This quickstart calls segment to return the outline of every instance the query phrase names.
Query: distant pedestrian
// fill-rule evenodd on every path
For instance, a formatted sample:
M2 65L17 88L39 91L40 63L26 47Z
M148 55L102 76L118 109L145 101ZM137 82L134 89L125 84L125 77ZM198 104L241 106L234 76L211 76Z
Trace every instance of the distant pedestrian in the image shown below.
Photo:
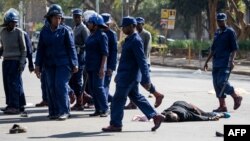
M216 95L219 101L219 105L218 109L215 109L214 112L228 112L225 100L226 96L225 94L230 95L231 95L234 100L234 110L238 109L240 107L242 99L242 96L238 95L235 91L234 87L230 85L228 80L231 72L234 67L234 62L237 50L238 50L238 45L236 39L236 35L234 30L226 25L226 23L227 17L225 13L218 13L217 16L217 23L219 27L220 28L216 31L210 53L204 65L205 72L208 68L208 63L211 58L213 58L213 67L212 71L214 90L215 88Z
M68 93L69 93L68 83L72 73L76 73L78 70L78 64L77 55L74 43L73 37L68 29L63 25L61 25L61 20L63 12L61 6L57 4L50 5L50 7L46 16L48 22L43 28L40 33L40 35L37 52L35 64L35 72L38 78L40 78L41 72L41 67L45 67L44 68L46 79L46 89L48 93L49 118L52 119L64 120L68 118L70 114L70 106Z
M148 67L145 56L143 50L143 42L138 34L135 29L137 24L135 18L131 17L124 17L122 21L122 25L121 26L123 31L127 36L123 45L119 64L116 77L115 78L116 86L116 90L111 103L111 119L108 127L102 128L103 132L121 132L123 127L122 121L124 114L124 107L126 103L127 96L138 106L147 117L149 119L153 118L155 124L151 131L154 131L160 127L161 123L164 119L163 115L157 113L149 103L144 96L139 93L138 85L141 81L142 86L149 91L153 88L150 79ZM140 76L139 70L142 74Z

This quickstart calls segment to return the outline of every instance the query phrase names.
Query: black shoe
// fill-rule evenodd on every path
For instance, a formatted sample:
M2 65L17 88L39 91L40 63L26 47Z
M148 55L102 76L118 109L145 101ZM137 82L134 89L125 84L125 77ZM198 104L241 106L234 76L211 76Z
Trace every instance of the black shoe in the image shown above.
M59 116L51 115L46 116L51 120L54 120L58 119Z

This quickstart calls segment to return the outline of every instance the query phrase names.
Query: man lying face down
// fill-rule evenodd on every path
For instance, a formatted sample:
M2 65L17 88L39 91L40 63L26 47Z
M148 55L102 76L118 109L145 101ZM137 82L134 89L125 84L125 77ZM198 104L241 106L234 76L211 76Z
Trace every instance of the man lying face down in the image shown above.
M190 103L188 103L184 101L177 101L173 103L173 105L166 109L160 114L163 114L165 117L165 122L174 122L193 121L216 121L220 119L218 118L228 118L231 116L227 113L221 113L209 112L205 112L194 105Z

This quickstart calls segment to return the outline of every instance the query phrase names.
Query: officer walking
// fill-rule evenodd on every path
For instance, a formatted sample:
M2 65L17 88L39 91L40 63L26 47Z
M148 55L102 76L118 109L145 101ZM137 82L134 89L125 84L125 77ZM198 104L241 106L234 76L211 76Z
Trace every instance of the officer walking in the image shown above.
M208 64L207 64L212 57L213 59L213 67L212 71L214 90L215 88L216 95L219 101L219 105L218 109L215 109L214 112L227 112L227 108L225 100L226 96L225 94L230 95L231 95L234 100L234 110L238 109L241 104L242 98L243 97L235 93L234 87L230 85L228 81L230 74L230 73L234 67L234 60L238 49L238 45L236 39L236 35L234 30L226 25L226 21L227 17L225 13L218 13L217 16L217 23L219 27L215 34L214 40L211 48L210 53L204 65L205 72L208 68Z
M141 39L135 29L137 23L134 17L124 17L122 21L122 25L121 26L123 31L127 36L123 45L119 64L116 77L115 78L116 85L116 89L111 105L111 116L110 125L107 127L101 129L105 132L122 132L122 121L124 113L124 107L126 102L127 96L138 106L147 117L149 119L153 118L155 126L150 130L154 131L160 127L161 123L164 119L163 115L157 113L149 103L144 96L139 93L138 89L138 85L140 81L144 88L149 91L152 89L152 85L150 79L148 67L145 56L143 50L143 44ZM141 76L139 72L139 71L141 71Z
M19 113L24 111L24 107L26 104L25 98L22 81L22 76L21 76L25 66L26 52L26 45L25 41L24 32L20 29L16 27L17 23L19 20L18 14L14 11L10 10L5 13L4 18L4 23L3 25L4 27L0 33L1 38L0 40L2 45L0 49L2 53L0 56L3 56L2 68L3 70L3 81L7 107L4 110L3 108L4 114L19 114Z
M87 23L87 26L91 33L87 40L85 44L86 46L86 69L89 77L88 82L90 93L92 95L94 102L95 107L95 111L92 115L91 113L90 116L95 116L106 117L108 114L108 104L105 91L104 88L104 78L106 69L106 65L108 53L108 40L107 35L100 29L108 27L106 26L104 22L102 17L98 14L96 15L92 15L89 19Z
M79 69L77 73L73 74L70 80L70 86L73 90L75 95L76 95L77 100L75 105L70 109L75 110L82 110L84 109L84 105L82 105L83 93L83 75L85 60L85 42L90 34L88 28L83 24L83 20L82 15L83 13L81 9L74 9L73 12L73 17L75 25L75 26L73 29L75 44L76 49L78 58Z
M105 76L104 84L104 88L106 92L106 95L108 99L108 102L110 102L112 101L112 97L109 91L109 88L113 72L114 71L116 70L117 60L117 36L116 32L111 29L110 30L110 25L112 21L111 19L111 15L108 13L104 13L100 15L103 17L105 23L108 27L104 29L104 31L106 34L108 38L108 47L109 55L107 59L107 70Z
M48 94L49 118L52 119L64 120L68 118L70 113L70 107L68 93L68 83L72 73L76 73L78 70L78 65L77 54L75 48L73 37L68 29L64 26L60 24L62 16L62 10L61 6L57 4L50 5L50 7L48 12L46 16L48 22L41 31L38 46L37 54L35 64L35 72L38 78L40 78L41 71L40 68L43 67L46 75L46 87Z
M145 29L144 30L144 26L143 28L145 22L144 18L140 17L137 17L136 20L137 23L136 28L138 32L138 33L141 38L143 42L144 52L145 57L147 61L148 66L150 69L150 60L151 44L151 39L152 41L151 33ZM162 101L164 97L164 95L160 93L154 88L155 89L151 89L153 90L149 92L152 93L156 99L154 107L155 106L156 108L159 107L162 102ZM137 107L131 100L127 106L125 106L125 109L137 109Z

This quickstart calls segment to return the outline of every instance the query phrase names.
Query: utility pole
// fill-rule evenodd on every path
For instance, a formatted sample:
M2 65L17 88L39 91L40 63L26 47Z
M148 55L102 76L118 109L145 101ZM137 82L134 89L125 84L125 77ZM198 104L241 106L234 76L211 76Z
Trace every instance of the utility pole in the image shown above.
M99 15L99 0L96 0L96 11Z
M24 23L23 20L24 22L23 15L23 9L24 11L23 5L23 1L21 0L19 4L19 13L20 19L19 24L21 29L23 29L24 25Z

